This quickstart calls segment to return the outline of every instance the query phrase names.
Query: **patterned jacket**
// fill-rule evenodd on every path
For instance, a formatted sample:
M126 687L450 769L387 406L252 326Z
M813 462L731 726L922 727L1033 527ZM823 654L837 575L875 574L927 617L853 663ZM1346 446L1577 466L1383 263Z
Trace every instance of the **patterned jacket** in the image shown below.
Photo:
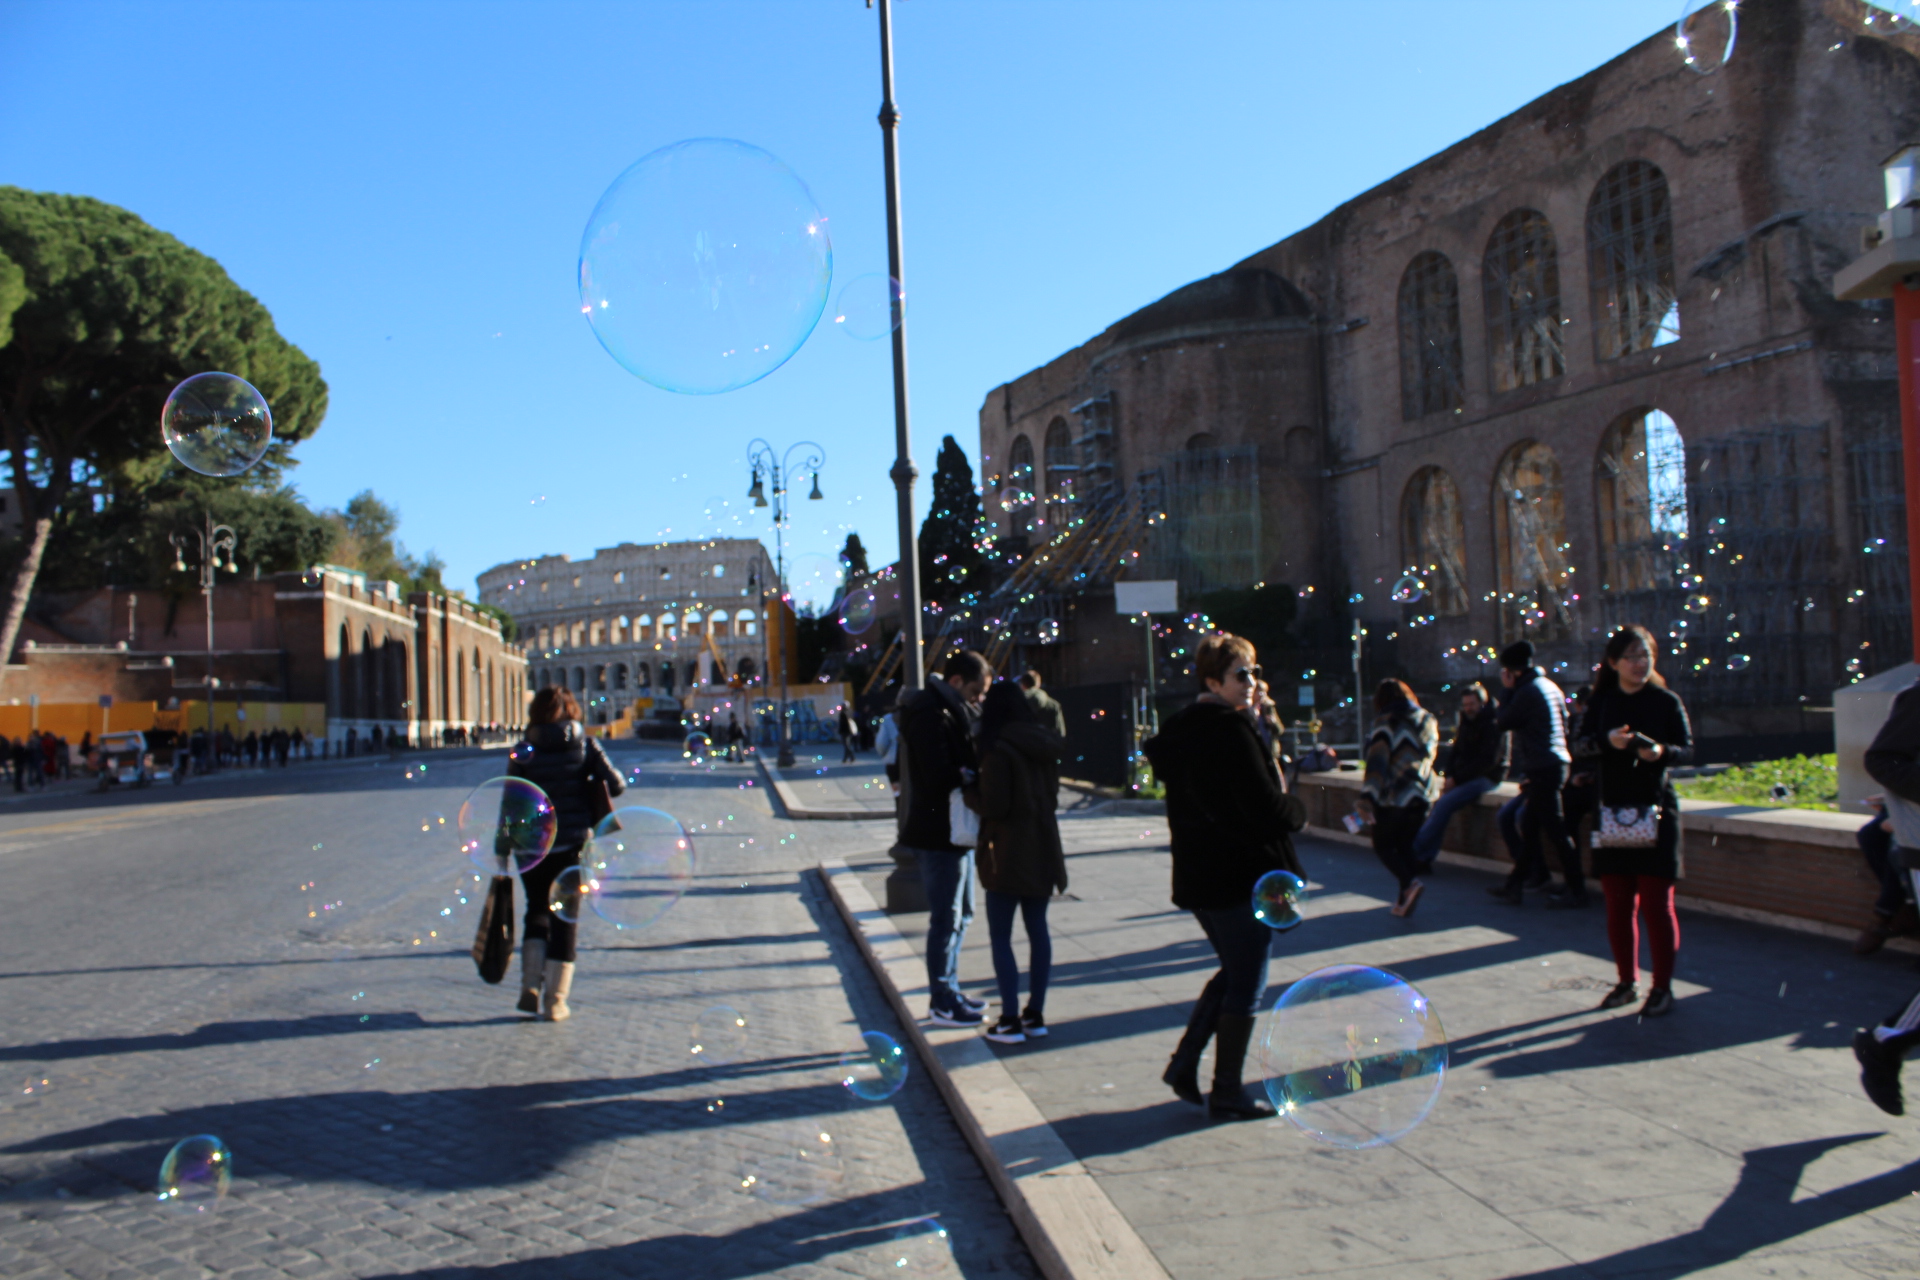
M1439 793L1439 781L1433 768L1438 748L1438 722L1431 713L1414 705L1398 713L1377 717L1365 748L1364 791L1376 806L1402 807L1420 800L1430 801Z

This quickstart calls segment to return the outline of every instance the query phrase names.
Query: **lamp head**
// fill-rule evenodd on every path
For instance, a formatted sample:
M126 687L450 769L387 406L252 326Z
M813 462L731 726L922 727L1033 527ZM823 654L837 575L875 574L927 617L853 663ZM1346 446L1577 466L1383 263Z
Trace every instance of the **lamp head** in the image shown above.
M821 500L823 495L820 489L819 480L819 474L817 471L813 473L813 482L811 491L809 495L809 500Z
M755 500L756 507L763 507L767 505L764 490L762 477L760 469L756 465L752 474L752 483L747 496Z

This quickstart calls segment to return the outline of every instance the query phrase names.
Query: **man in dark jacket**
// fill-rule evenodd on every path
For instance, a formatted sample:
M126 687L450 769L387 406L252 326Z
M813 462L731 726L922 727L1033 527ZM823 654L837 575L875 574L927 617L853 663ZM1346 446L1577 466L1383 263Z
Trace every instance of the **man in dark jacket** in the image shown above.
M972 736L972 710L983 699L991 677L986 659L971 651L962 651L947 658L943 675L903 698L900 709L902 778L900 846L915 855L931 909L926 957L930 995L930 1021L943 1026L972 1026L981 1023L985 1002L971 1000L960 991L957 967L966 930L973 915L974 849L952 843L950 797L955 789L972 788L977 778L977 759Z
M1863 758L1867 773L1885 789L1885 801L1894 836L1893 860L1909 869L1920 884L1920 844L1920 682L1897 694L1888 717ZM1900 1080L1901 1067L1908 1052L1920 1041L1920 995L1919 991L1878 1027L1858 1030L1853 1041L1854 1054L1861 1067L1861 1085L1871 1101L1889 1114L1902 1115L1904 1110Z
M1019 678L1019 683L1029 703L1034 709L1039 722L1064 738L1066 730L1063 710L1058 702L1043 690L1040 672L1030 669Z
M1513 905L1521 904L1523 889L1544 887L1549 877L1540 850L1542 840L1550 842L1566 876L1566 904L1585 906L1584 885L1576 851L1567 834L1562 807L1562 792L1572 758L1567 744L1564 694L1533 661L1533 645L1523 639L1507 647L1500 655L1503 698L1496 717L1497 728L1511 735L1512 771L1520 777L1525 797L1519 822L1520 848L1512 850L1516 866L1504 884L1489 890L1496 898Z
M1437 799L1412 844L1412 854L1427 875L1431 873L1450 820L1459 810L1471 808L1505 777L1508 755L1505 735L1498 729L1495 709L1489 704L1485 688L1475 681L1462 691L1458 724L1451 745L1441 796Z

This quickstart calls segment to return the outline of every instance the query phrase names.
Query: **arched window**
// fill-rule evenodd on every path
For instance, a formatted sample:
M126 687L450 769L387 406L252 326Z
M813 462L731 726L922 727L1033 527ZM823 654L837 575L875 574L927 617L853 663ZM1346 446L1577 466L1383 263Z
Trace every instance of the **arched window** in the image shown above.
M616 663L613 670L613 688L617 691L625 691L628 686L628 666L624 663Z
M717 638L726 638L729 634L729 613L724 610L715 610L709 616L708 620L712 635Z
M536 676L536 686L543 688L550 684L549 671L545 667L538 669Z
M1656 408L1629 413L1611 424L1603 435L1595 467L1595 501L1601 556L1602 590L1618 593L1671 587L1685 558L1685 542L1689 530L1684 442L1672 418Z
M464 653L457 650L454 663L455 675L455 702L450 715L450 719L463 720L468 718L467 685L467 674L464 662Z
M675 614L668 612L661 615L659 625L660 629L659 638L665 640L675 640L678 636L677 618Z
M1464 556L1464 522L1459 492L1450 474L1440 467L1429 466L1416 473L1405 488L1401 505L1402 561L1422 576L1427 586L1427 599L1420 604L1422 611L1445 617L1464 616L1468 610Z
M688 609L683 616L683 633L690 637L701 635L702 615L697 611Z
M1457 275L1445 254L1427 250L1412 258L1400 281L1397 307L1401 371L1403 420L1413 420L1430 413L1460 410L1464 403L1463 372Z
M551 647L552 639L552 632L549 627L543 626L537 630L537 648L544 651Z
M1009 452L1009 465L1001 496L1002 507L1012 515L1012 532L1015 537L1031 534L1036 514L1035 507L1037 487L1033 447L1028 437L1023 434L1015 438Z
M662 690L666 695L671 696L675 686L675 668L672 662L663 660L659 669L659 677Z
M373 703L373 672L369 669L375 661L370 630L363 629L355 662L355 715L360 718L373 718L376 713Z
M642 614L635 619L633 626L633 639L635 643L653 639L653 620L650 615Z
M1587 239L1598 359L1607 360L1677 341L1680 333L1673 253L1673 237L1668 185L1660 169L1645 160L1631 160L1612 168L1595 187L1587 211Z
M1487 326L1490 384L1495 392L1509 391L1562 376L1565 369L1561 325L1557 255L1552 227L1544 215L1530 209L1518 209L1506 215L1491 233L1483 262L1483 292Z
M1561 470L1551 449L1536 441L1525 441L1508 450L1497 471L1493 506L1501 636L1503 643L1523 637L1536 640L1564 638L1571 633L1571 620L1565 599L1569 578Z
M337 657L334 666L333 696L334 712L343 717L353 716L352 663L351 635L344 622L339 628ZM208 695L211 701L213 691L209 688Z
M636 666L636 685L643 689L652 689L652 669L650 663L642 662Z
M606 691L608 673L606 665L596 665L593 670L593 688L597 691Z
M612 626L611 644L618 645L627 643L630 621L626 615L619 615L614 620Z
M751 682L757 673L757 664L752 656L748 655L740 658L736 664L736 672L744 680Z
M1075 480L1079 469L1068 425L1062 418L1055 418L1048 426L1045 438L1045 468L1046 524L1051 531L1058 532L1071 520L1076 493Z
M756 635L758 630L755 611L748 609L736 610L735 619L738 634L747 637L752 637Z
M586 640L586 624L582 621L577 621L571 624L571 646L575 648L584 647Z
M1215 449L1218 445L1217 437L1212 432L1198 432L1189 437L1185 446L1187 452L1197 452Z
M586 668L577 666L573 671L573 688L576 693L584 693L586 689Z
M604 625L603 621L596 619L589 622L588 635L588 644L592 647L599 647L605 642Z

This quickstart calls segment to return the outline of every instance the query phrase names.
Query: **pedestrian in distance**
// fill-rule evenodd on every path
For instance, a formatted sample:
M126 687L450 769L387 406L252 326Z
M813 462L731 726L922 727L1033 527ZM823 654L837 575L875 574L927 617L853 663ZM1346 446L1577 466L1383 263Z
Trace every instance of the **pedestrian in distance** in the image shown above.
M838 708L836 729L843 748L843 763L851 763L857 759L858 732L847 705L844 703Z
M1305 826L1305 806L1288 792L1274 759L1257 734L1252 717L1256 686L1261 677L1253 645L1242 637L1216 631L1203 639L1195 652L1194 672L1204 689L1195 702L1175 713L1143 748L1165 790L1172 860L1172 902L1193 915L1221 962L1194 1004L1184 1033L1162 1077L1182 1100L1206 1106L1214 1119L1255 1119L1275 1114L1269 1102L1246 1091L1241 1075L1267 979L1271 931L1255 916L1252 895L1256 880L1276 869L1303 875L1289 835ZM1210 1038L1217 1040L1211 1093L1203 1097L1198 1082L1199 1062Z
M1475 681L1462 689L1459 715L1440 791L1410 848L1422 876L1431 874L1452 817L1463 809L1470 809L1505 777L1508 756L1506 738L1496 726L1496 714L1482 685Z
M1041 675L1037 670L1029 669L1020 676L1019 684L1035 711L1038 722L1064 738L1066 733L1064 712L1057 700L1045 692Z
M545 792L556 811L557 829L553 849L521 877L527 900L524 922L523 967L518 1009L547 1021L562 1021L570 1017L569 997L576 964L577 925L551 914L550 888L561 873L576 865L596 822L594 802L603 783L609 797L621 795L626 785L598 742L585 733L576 699L566 689L549 685L536 693L530 706L523 747L512 754L507 774L533 782Z
M1640 1015L1662 1017L1673 1009L1671 983L1680 937L1673 888L1681 874L1679 805L1668 770L1692 758L1691 730L1685 707L1656 670L1658 643L1645 627L1628 624L1608 639L1589 707L1573 738L1573 752L1580 760L1597 762L1598 793L1593 869L1605 893L1608 937L1620 980L1599 1007L1616 1009L1637 999L1639 918L1644 915L1652 961L1651 985Z
M881 718L875 737L875 751L881 762L893 793L897 798L901 793L901 784L899 758L900 743L899 726L900 719L898 700Z
M742 749L746 739L746 735L735 714L730 713L726 732L727 758L729 762L739 762L742 758Z
M1373 813L1373 846L1380 861L1398 880L1398 895L1390 913L1398 917L1411 916L1425 887L1419 877L1420 865L1411 848L1440 789L1433 767L1438 747L1438 725L1434 716L1420 706L1410 687L1398 679L1385 679L1377 686L1372 702L1376 716L1364 750L1364 801Z
M1518 813L1519 848L1512 851L1516 863L1506 882L1489 890L1500 901L1520 906L1524 891L1545 888L1550 880L1541 849L1542 840L1551 844L1566 876L1567 906L1585 906L1586 897L1576 852L1567 836L1561 803L1571 757L1567 744L1564 694L1535 664L1532 643L1522 640L1510 645L1500 653L1502 698L1496 718L1497 728L1511 735L1512 771L1520 775L1524 797Z
M1885 789L1884 801L1893 832L1892 862L1913 873L1920 888L1920 681L1895 696L1889 714L1863 758L1867 773ZM1857 1030L1852 1045L1861 1070L1861 1083L1870 1100L1887 1113L1900 1116L1904 1112L1900 1075L1906 1054L1920 1041L1920 993L1916 993L1898 1010L1874 1028Z
M977 800L977 755L972 733L973 712L986 693L991 671L984 657L967 649L948 656L942 675L904 697L900 710L902 778L899 845L917 861L929 905L929 927L926 957L930 995L929 1018L936 1026L978 1026L986 1003L964 995L958 976L962 944L974 912L975 848L955 841L955 793L961 804Z
M1046 915L1052 893L1066 890L1068 879L1057 820L1059 762L1065 750L1065 738L1041 722L1020 684L1004 680L990 687L983 704L978 747L980 762L980 838L977 867L985 896L992 957L1001 1004L1001 1016L984 1034L998 1043L1017 1043L1047 1034L1044 1011L1052 954ZM1028 1001L1023 1011L1019 1003L1020 974L1012 939L1016 911L1023 922L1029 944Z

